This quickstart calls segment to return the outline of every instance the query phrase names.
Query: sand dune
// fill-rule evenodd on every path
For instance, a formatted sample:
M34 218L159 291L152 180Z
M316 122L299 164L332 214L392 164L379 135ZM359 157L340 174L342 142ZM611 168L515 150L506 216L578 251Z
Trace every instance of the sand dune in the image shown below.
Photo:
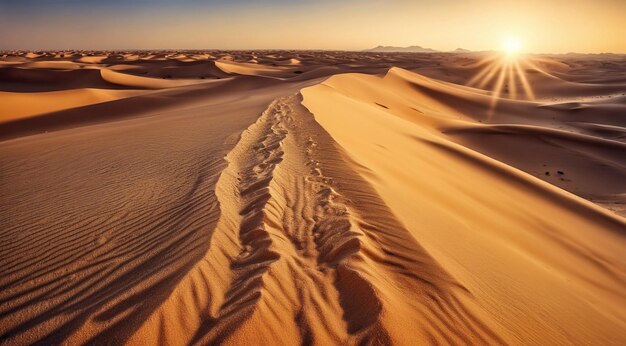
M2 91L21 92L52 91L77 89L82 88L119 89L120 86L109 83L102 79L99 69L63 69L10 67L0 68L0 87Z
M102 79L110 83L127 87L142 89L159 89L177 87L206 82L202 80L167 80L145 77L135 76L114 71L107 69L101 69L100 71Z
M231 74L250 75L272 77L280 77L293 76L290 74L296 71L289 68L278 66L270 66L247 62L247 63L227 61L216 61L215 65L223 71Z
M68 109L130 97L141 94L143 91L125 90L105 90L101 89L81 88L83 89L30 93L6 92L0 92L0 99L2 99L2 104L0 107L0 122L14 121L25 117Z
M626 65L620 56L534 56L525 61L524 78L498 78L498 57L479 53L386 53L291 51L155 51L147 52L17 52L2 59L12 63L0 65L0 309L0 341L9 345L56 344L204 345L209 344L478 344L588 344L621 345L626 343L626 208L626 120L624 112Z
M462 283L485 310L481 313L492 321L488 324L500 324L506 328L512 343L565 342L556 327L566 329L571 337L584 343L610 343L620 339L624 325L613 318L624 318L624 296L622 292L626 272L621 254L624 244L625 220L585 201L494 160L454 144L429 129L428 119L418 125L393 114L397 106L389 101L389 109L373 104L372 100L352 96L362 80L357 76L337 76L320 85L303 90L304 103L315 115L316 119L347 152L387 204L420 242L454 277L463 278ZM509 286L491 285L488 290L479 282L488 277L493 283L532 278L532 283L527 282L522 290L516 290ZM350 84L349 95L336 87ZM515 321L519 310L525 310L524 319ZM382 92L374 100L385 103ZM618 176L613 176L613 184L619 184Z
M89 64L100 63L104 60L108 58L108 56L106 55L97 55L95 56L83 56L76 60L78 62L87 63Z

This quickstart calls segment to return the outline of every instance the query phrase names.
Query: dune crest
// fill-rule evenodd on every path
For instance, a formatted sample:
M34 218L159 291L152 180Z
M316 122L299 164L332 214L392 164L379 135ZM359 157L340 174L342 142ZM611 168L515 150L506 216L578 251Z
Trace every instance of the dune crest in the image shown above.
M227 73L233 73L243 75L261 76L277 78L278 77L292 76L293 69L283 66L269 66L256 63L245 62L247 63L229 61L225 60L215 61L215 66Z
M341 161L325 162L321 156L334 151L327 135L315 124L294 96L274 101L259 120L244 132L239 142L227 156L229 164L218 182L218 198L224 211L240 211L231 215L223 212L216 230L208 253L185 278L157 313L150 318L133 338L138 343L152 336L163 335L163 325L169 326L165 340L153 340L158 343L197 342L201 343L230 342L238 343L275 342L278 335L281 342L357 343L361 340L409 343L432 339L464 341L466 337L477 342L494 342L501 340L462 303L465 292L413 239L389 212L371 189ZM204 291L210 289L211 305L198 305L188 293ZM188 306L192 316L203 316L203 311L210 311L209 316L200 317L192 324L178 312L182 306ZM216 273L214 265L225 260L231 263L218 268L231 268L231 274ZM426 325L415 330L425 314L437 328ZM214 277L229 277L224 286L216 285ZM366 202L357 205L349 204L352 197ZM336 187L346 183L347 197ZM455 319L467 320L467 325L455 325ZM324 175L326 170L334 172L332 177ZM360 215L377 215L376 220ZM226 242L231 247L219 249ZM405 331L412 326L411 334Z
M104 80L110 83L117 84L122 86L143 89L159 89L177 87L207 82L202 80L168 80L137 76L126 74L107 69L101 69L100 72Z

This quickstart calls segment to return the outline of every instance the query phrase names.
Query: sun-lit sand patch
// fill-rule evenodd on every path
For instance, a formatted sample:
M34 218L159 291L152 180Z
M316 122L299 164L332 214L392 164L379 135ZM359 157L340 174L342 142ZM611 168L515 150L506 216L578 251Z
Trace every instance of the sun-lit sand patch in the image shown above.
M243 75L268 76L269 77L280 77L291 76L292 69L280 66L271 66L248 62L244 63L240 62L233 62L226 60L215 61L216 66L225 72Z
M32 93L0 92L0 122L5 122L14 121L26 117L68 109L135 96L143 93L142 91L134 90L113 90L91 89L80 89Z
M97 56L84 56L77 59L77 62L92 64L97 64L102 63L102 61L109 57L106 55L101 55Z
M198 79L190 80L182 80L184 79L175 80L151 78L132 75L118 72L108 69L100 69L101 75L104 81L111 83L127 87L145 89L157 89L179 87L187 85L191 85L206 82Z

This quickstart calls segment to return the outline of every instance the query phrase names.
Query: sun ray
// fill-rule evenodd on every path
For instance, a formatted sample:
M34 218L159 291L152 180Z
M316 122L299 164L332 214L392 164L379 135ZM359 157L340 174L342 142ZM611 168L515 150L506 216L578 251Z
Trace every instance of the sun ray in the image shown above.
M543 69L533 62L529 60L525 61L525 63L531 68L549 77L553 78L557 78L557 77L549 73Z
M526 95L527 99L532 100L536 99L535 98L532 88L529 83L527 79L523 70L521 69L519 61L516 60L514 63L517 74L520 79L523 88Z
M515 73L512 60L511 62L510 60L508 64L507 63L508 76L507 85L508 83L509 94L510 98L515 99L517 99L517 86L516 84L517 82L515 77Z
M488 114L488 118L492 117L498 102L502 89L506 75L506 70L504 66L502 66L500 70L500 73L493 91Z
M491 66L494 62L500 58L499 56L494 54L495 55L490 55L486 57L481 59L477 62L466 67L471 68L476 68L480 67L485 66L485 68Z
M482 80L495 69L497 69L498 65L497 63L493 62L492 63L484 68L470 80L467 84L467 85L472 86L485 81Z
M498 62L494 64L494 65L487 76L485 76L478 85L478 88L483 88L490 82L494 79L498 72L502 70L503 66L503 62Z
M519 54L521 47L521 41L514 37L510 37L503 43L503 52L491 54L470 65L475 68L480 67L477 73L469 79L466 85L482 90L491 91L489 104L488 117L491 118L495 112L499 102L507 98L513 100L520 100L524 99L531 100L535 100L535 95L528 78L525 67L545 73L542 69L531 61L533 57Z

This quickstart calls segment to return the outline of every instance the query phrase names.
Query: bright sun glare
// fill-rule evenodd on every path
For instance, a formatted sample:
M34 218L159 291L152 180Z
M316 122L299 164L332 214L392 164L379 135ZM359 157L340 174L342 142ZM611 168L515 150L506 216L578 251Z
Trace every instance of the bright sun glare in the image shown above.
M502 49L508 54L513 55L519 53L522 47L522 45L520 39L516 37L507 37L503 42Z
M473 87L492 91L492 96L488 116L490 117L495 111L499 100L503 98L535 100L535 97L532 86L527 76L527 71L538 71L546 74L535 62L533 57L519 54L522 48L522 42L518 37L510 36L502 41L501 51L487 56L477 63L475 67L481 67L480 71L470 79L467 85Z

